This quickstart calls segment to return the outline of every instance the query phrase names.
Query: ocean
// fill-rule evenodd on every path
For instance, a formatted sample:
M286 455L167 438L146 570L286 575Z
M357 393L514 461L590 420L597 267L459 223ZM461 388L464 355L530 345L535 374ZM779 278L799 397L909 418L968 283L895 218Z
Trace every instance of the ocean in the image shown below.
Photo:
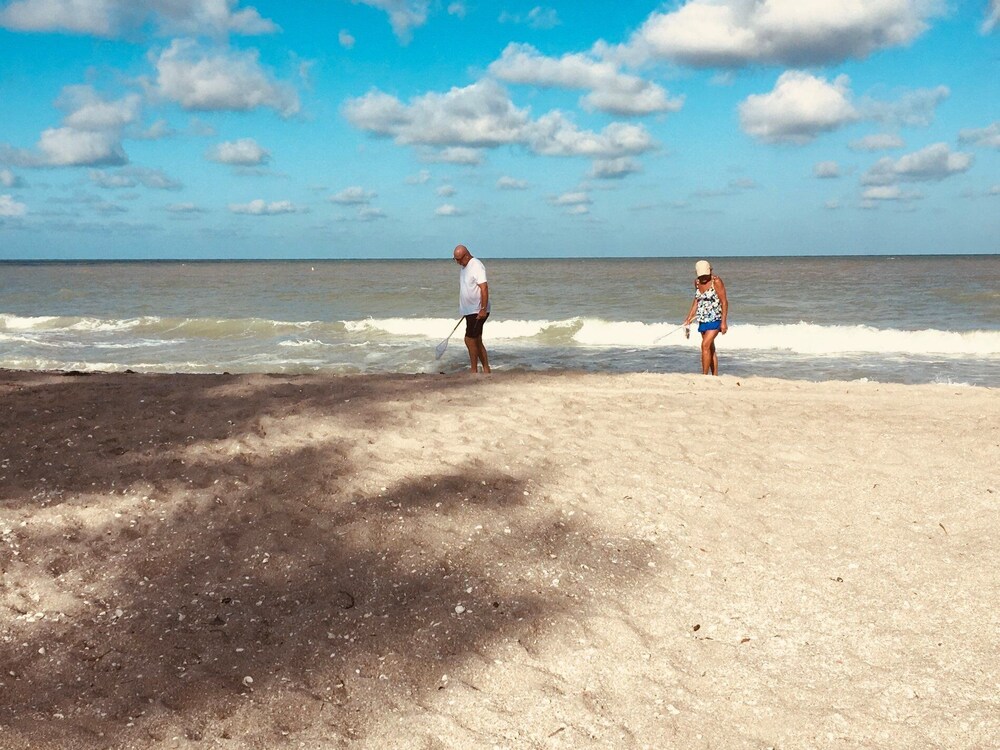
M420 373L456 372L469 366L460 328L439 361L434 350L457 322L457 265L447 256L441 260L184 262L0 262L0 368L62 371ZM804 379L1000 386L1000 255L982 256L800 257L709 258L730 294L729 332L717 340L721 374ZM582 259L534 260L482 258L488 270L492 311L484 337L494 369L700 373L697 332L688 339L677 329L691 305L694 259Z

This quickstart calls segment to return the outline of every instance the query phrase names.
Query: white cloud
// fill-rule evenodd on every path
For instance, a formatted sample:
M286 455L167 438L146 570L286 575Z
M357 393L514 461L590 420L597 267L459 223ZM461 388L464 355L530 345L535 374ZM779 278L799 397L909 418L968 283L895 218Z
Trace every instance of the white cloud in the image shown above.
M356 42L355 38L347 29L341 29L338 35L338 41L341 46L346 49L352 49Z
M466 166L477 166L483 162L483 155L481 149L462 147L450 147L435 151L430 151L421 153L421 160L430 163L447 163Z
M166 205L165 210L171 213L183 214L202 213L203 209L199 207L196 204L189 202Z
M457 192L453 186L449 185L443 185L436 190L436 194L440 197L448 198L454 196Z
M527 142L530 149L538 154L552 156L582 156L598 159L613 159L629 155L639 155L655 148L655 144L648 132L642 126L619 123L611 123L600 132L582 131L557 111L543 116L532 125L527 134Z
M134 93L113 101L105 99L90 86L66 86L55 104L66 112L61 127L44 129L36 146L36 152L5 148L7 161L28 167L105 166L126 164L128 160L121 143L123 127L136 122L140 115L140 97Z
M570 215L584 215L589 214L590 211L589 206L580 204L574 205L567 209L566 213Z
M862 194L863 201L907 201L919 199L923 197L919 192L913 191L904 192L902 189L895 185L886 185L882 186L876 186L865 189Z
M89 174L90 181L99 187L107 189L115 189L135 187L137 183L131 178L122 174L113 174L99 170L91 170Z
M593 203L588 193L584 191L577 191L575 192L568 192L550 199L550 202L554 205L561 206L588 205Z
M876 162L862 178L862 184L880 186L891 185L899 181L938 181L955 174L967 171L973 163L973 155L960 152L952 152L946 143L936 143L918 151L901 157L897 160L885 157Z
M258 166L267 163L270 159L270 153L251 138L244 138L234 141L229 141L219 144L207 152L207 158L212 161L228 165L247 166Z
M862 194L862 198L866 200L895 200L899 198L902 190L897 186L892 185L890 186L879 186L866 189Z
M532 85L545 88L554 87L589 90L582 103L586 109L595 109L619 115L639 115L678 111L683 105L683 98L670 99L667 91L655 83L622 72L618 64L610 61L599 61L583 54L575 53L556 58L541 55L532 45L511 43L504 50L500 58L489 66L489 73L505 82Z
M246 111L261 107L271 107L286 117L299 112L299 100L294 88L286 83L275 81L260 67L257 51L203 51L194 40L176 39L155 61L157 75L154 93L164 99L177 102L185 109L196 111Z
M520 180L509 176L501 176L497 181L496 186L498 189L505 190L524 190L529 187L528 182L524 180Z
M159 119L152 123L149 127L144 130L134 130L129 131L129 137L141 140L158 140L176 135L177 131L172 128L167 121L163 119Z
M119 170L119 174L135 181L147 188L151 189L166 190L178 190L183 187L182 183L169 176L161 170L135 166L131 166L123 169Z
M357 127L384 136L394 136L398 143L445 146L495 147L523 141L525 129L529 122L528 112L516 108L499 85L488 79L463 88L456 87L443 94L432 92L416 98L407 106L394 97L378 91L347 101L344 111L349 121Z
M630 174L641 172L641 166L633 159L626 157L621 157L612 159L603 159L595 160L589 173L589 177L597 179L620 179Z
M832 83L804 72L789 70L780 76L773 90L766 94L750 96L738 106L743 131L765 142L807 143L823 132L834 130L859 119L860 115L850 101L849 79L844 75L838 76Z
M561 24L557 11L553 8L541 6L535 6L526 14L513 14L507 11L503 11L500 15L498 19L500 23L506 23L525 24L534 29L541 30L551 29Z
M334 203L342 205L356 205L367 204L377 196L376 192L366 190L360 186L351 186L330 197L329 200Z
M368 206L364 206L358 209L357 218L361 221L372 221L386 217L385 213L382 209Z
M824 208L830 210L836 210L841 208L841 202L837 199L830 199L825 201L823 205Z
M26 204L15 201L11 195L4 194L0 196L0 218L15 218L24 216L27 212L27 208Z
M464 2L456 0L448 5L447 10L447 14L456 16L460 18L464 18L467 12L467 8Z
M0 26L17 31L50 32L54 31L110 37L125 36L151 22L163 33L209 34L222 35L227 33L248 34L263 34L277 31L277 26L269 20L262 18L254 8L238 8L238 0L124 0L16 0L0 10Z
M689 0L675 10L652 13L624 47L617 49L617 54L638 63L654 59L668 60L697 67L739 67L757 64L802 66L839 62L848 59L863 59L877 50L909 44L928 27L927 20L945 10L942 0L753 0Z
M254 215L276 215L281 214L294 213L300 211L288 200L268 203L261 199L257 199L245 204L230 204L229 209L232 213Z
M465 215L465 211L462 210L451 204L443 204L437 208L434 212L436 216L445 217L456 217Z
M399 41L405 44L409 42L412 36L412 29L425 25L427 18L429 4L428 0L351 0L355 4L363 4L384 11L388 14L393 31Z
M861 151L868 152L901 148L905 145L903 139L897 135L891 134L872 134L853 141L849 144L849 148L855 151Z
M427 170L420 170L417 174L408 176L404 181L408 184L426 184L429 180L432 174Z
M8 169L0 169L0 186L8 188L19 187L23 186L23 180Z
M814 177L815 176L822 179L828 179L840 177L840 169L838 163L835 161L823 161L815 164L813 168Z
M987 10L987 15L982 24L980 29L982 34L988 34L995 30L1000 24L1000 0L990 0L989 6Z
M1000 148L1000 121L997 121L984 128L978 129L964 129L959 132L959 142L971 144L970 145L994 148Z
M57 102L57 106L69 112L62 123L66 126L78 130L87 130L94 131L119 129L138 120L141 113L141 97L137 94L129 94L119 100L109 101L102 98L90 85L66 86Z
M600 132L581 131L560 112L551 112L532 122L528 110L516 108L500 85L488 78L463 88L453 88L444 94L431 92L414 99L407 105L390 95L377 91L346 102L343 113L354 126L379 136L390 137L402 145L478 148L494 148L506 145L522 145L537 154L552 156L578 156L607 159L640 154L656 148L652 138L642 126L614 122Z
M950 89L944 85L931 89L918 89L904 93L896 102L878 101L866 98L858 105L865 119L872 119L893 126L918 127L928 127L933 121L937 106L950 96Z
M120 143L120 137L117 133L104 131L83 131L65 127L47 129L42 132L37 147L42 154L41 165L48 166L114 166L126 164L128 159Z

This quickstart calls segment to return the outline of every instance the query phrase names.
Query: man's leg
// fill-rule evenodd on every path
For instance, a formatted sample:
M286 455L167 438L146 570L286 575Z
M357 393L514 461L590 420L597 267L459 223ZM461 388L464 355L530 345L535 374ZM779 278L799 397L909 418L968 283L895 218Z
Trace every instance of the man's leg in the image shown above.
M478 359L482 364L484 373L490 373L491 371L489 364L487 351L485 346L483 343L482 338L476 339L477 345Z
M479 340L466 336L464 340L469 353L471 372L475 374L478 370L479 344Z

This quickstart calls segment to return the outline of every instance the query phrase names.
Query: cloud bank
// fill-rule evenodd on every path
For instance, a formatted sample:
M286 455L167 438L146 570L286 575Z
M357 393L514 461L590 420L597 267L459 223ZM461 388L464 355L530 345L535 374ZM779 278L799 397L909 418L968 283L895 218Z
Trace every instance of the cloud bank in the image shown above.
M666 60L694 67L734 68L755 65L805 66L837 63L849 59L864 59L877 50L908 45L928 28L927 19L944 12L944 3L936 0L754 0L689 0L675 10L654 12L624 46L614 52L637 63Z
M204 34L223 35L228 33L250 35L273 33L279 29L272 21L262 18L254 8L239 8L237 0L96 0L16 0L0 10L0 26L16 31L39 32L59 32L113 38L127 35L147 25L153 25L160 33Z

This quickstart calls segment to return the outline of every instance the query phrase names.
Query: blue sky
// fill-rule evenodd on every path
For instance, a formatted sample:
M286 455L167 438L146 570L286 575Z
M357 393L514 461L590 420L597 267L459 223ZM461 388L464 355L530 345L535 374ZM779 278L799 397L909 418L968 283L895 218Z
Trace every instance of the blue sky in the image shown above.
M446 257L459 241L486 257L961 253L1000 252L1000 5L997 0L704 0L601 3L446 0L0 0L0 258L239 258Z

